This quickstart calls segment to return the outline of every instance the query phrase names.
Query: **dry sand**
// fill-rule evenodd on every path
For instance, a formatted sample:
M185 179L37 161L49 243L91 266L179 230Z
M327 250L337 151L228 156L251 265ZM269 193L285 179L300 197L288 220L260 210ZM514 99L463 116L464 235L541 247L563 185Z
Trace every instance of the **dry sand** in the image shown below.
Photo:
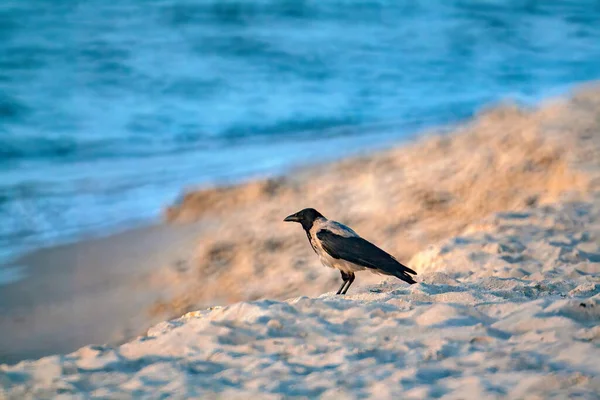
M125 302L142 292L154 295L137 304L136 327L143 331L153 321L172 318L195 309L240 301L264 300L194 313L151 329L149 336L121 346L90 346L70 355L0 367L0 385L9 397L52 397L58 394L107 397L220 395L225 398L274 395L371 397L524 398L576 395L591 399L600 389L598 381L599 294L600 89L591 87L570 97L549 102L534 110L522 110L510 105L490 109L450 134L436 135L384 152L302 170L288 176L231 187L193 191L164 213L175 229L192 221L205 228L183 237L197 245L166 254L161 241L132 246L154 260L144 267L143 285L129 285L115 298ZM327 216L347 223L418 271L420 283L409 288L397 280L374 286L382 277L361 273L345 299L329 294L284 301L295 296L315 296L337 289L339 274L320 266L298 226L281 222L285 215L311 205ZM32 342L30 331L5 318L2 327L8 338ZM109 303L107 298L97 298L80 307L78 316ZM61 327L49 312L45 324ZM64 328L72 330L79 318L71 318ZM37 309L33 323L45 314L44 307ZM39 304L41 299L31 292L30 304ZM93 341L115 342L109 334ZM74 293L64 301L76 301L82 297ZM57 315L68 319L59 303ZM11 341L2 339L2 345L11 349ZM94 328L92 317L83 321ZM58 327L51 335L61 336Z
M222 308L190 313L179 319L157 325L144 337L118 347L90 346L65 356L55 356L0 369L0 384L7 398L97 397L102 398L287 398L292 397L421 399L568 398L597 399L600 392L600 202L600 196L593 201L532 208L523 211L497 214L468 228L464 235L443 241L414 256L410 264L420 272L418 284L409 287L395 279L345 297L326 294L316 298L301 297L285 301L266 300L243 302Z

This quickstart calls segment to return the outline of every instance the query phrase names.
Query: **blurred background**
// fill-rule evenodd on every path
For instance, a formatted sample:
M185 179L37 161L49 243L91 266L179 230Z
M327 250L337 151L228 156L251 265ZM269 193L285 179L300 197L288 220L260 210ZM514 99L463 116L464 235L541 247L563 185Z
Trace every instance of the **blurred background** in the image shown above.
M566 90L575 83L600 77L600 2L593 0L516 1L512 0L343 1L277 0L150 0L146 1L3 0L0 5L0 257L5 260L30 248L107 233L156 220L165 206L175 201L185 187L230 183L253 176L278 174L296 165L335 158L358 151L379 148L406 138L425 127L456 122L471 115L484 104L509 98L528 105Z

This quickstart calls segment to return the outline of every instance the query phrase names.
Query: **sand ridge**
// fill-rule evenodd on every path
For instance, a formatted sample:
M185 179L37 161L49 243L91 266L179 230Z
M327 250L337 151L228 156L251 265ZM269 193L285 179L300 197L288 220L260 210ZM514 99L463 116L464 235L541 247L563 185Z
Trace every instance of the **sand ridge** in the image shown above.
M160 270L160 281L182 282L184 288L171 298L163 298L151 311L170 318L200 307L261 298L283 299L300 295L314 296L330 290L339 282L339 274L321 267L297 226L284 225L281 221L286 215L308 206L316 208L328 217L345 223L407 264L413 255L439 240L459 234L470 224L496 211L508 211L566 200L581 200L600 187L600 89L591 85L576 92L570 97L551 100L535 109L527 110L508 104L486 109L470 122L449 133L429 135L413 143L370 155L300 170L285 176L231 187L188 191L179 204L166 209L165 218L172 223L191 221L211 221L215 223L209 234L200 237L195 255L186 261L188 269L180 273L169 269ZM355 285L375 283L381 278L362 273L358 276Z

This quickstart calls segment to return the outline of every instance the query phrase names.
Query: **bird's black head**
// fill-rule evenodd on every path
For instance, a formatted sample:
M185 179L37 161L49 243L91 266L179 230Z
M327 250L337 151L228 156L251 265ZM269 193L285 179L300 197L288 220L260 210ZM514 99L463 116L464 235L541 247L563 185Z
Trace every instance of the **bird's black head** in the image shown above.
M314 221L319 218L323 218L323 215L316 210L312 208L306 208L294 214L290 215L283 220L286 222L297 222L302 224L303 228L308 231L312 226Z

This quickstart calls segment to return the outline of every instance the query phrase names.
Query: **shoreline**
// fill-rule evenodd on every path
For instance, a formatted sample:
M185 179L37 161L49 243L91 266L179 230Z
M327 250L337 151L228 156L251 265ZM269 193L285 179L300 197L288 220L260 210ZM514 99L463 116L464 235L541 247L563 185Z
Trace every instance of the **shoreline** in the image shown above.
M412 127L407 130L402 129L412 124L408 121L401 124L392 125L396 129L392 129L384 124L379 124L382 130L372 130L377 124L354 128L365 129L371 133L360 135L330 135L328 129L322 132L325 137L318 142L323 149L323 154L311 162L302 161L303 152L313 152L311 141L301 135L296 139L289 138L266 148L267 138L262 138L255 142L249 142L242 146L240 142L230 148L234 155L246 151L252 152L249 162L266 155L264 151L281 152L296 142L297 151L291 155L291 162L277 161L274 166L251 168L230 174L200 176L197 180L190 183L191 179L183 179L177 191L178 195L172 196L172 201L161 203L160 211L152 217L135 218L130 221L97 226L70 234L58 233L54 239L40 241L18 246L19 250L0 247L0 288L3 283L3 267L7 267L21 257L38 250L91 241L163 222L162 210L170 204L175 203L181 194L188 190L195 190L199 188L215 188L236 186L264 179L276 179L296 170L329 164L347 158L378 152L387 147L396 147L412 140L423 130ZM449 129L460 122L456 121L444 125L444 129ZM430 128L442 129L433 123ZM341 127L337 130L351 129L349 127Z
M23 250L11 253L6 252L0 259L0 289L5 285L15 283L27 277L25 269L21 264L21 261L28 258L37 253L81 245L85 245L119 236L125 234L129 234L134 235L138 232L142 232L146 230L151 230L162 222L158 218L141 221L137 221L131 224L118 224L111 228L100 229L93 231L86 231L84 237L67 237L35 246L27 247ZM14 271L7 273L7 277L2 275L8 271ZM11 275L18 276L11 279Z
M39 251L23 258L37 271L22 281L1 287L0 294L0 328L4 335L0 357L15 362L23 358L70 351L88 343L118 343L136 336L158 321L168 320L199 308L267 298L280 300L298 296L316 296L336 288L340 275L319 265L301 233L281 222L282 217L309 205L349 225L405 262L431 244L452 237L491 213L584 199L600 187L598 168L600 89L591 84L570 97L555 99L528 111L509 105L487 108L474 119L442 135L431 134L386 150L299 169L278 178L261 179L229 187L210 188L185 194L181 203L165 209L165 223L153 227ZM381 281L381 277L362 273L352 289L357 290ZM11 307L23 293L28 293L18 308ZM39 338L53 338L54 342L41 342Z
M203 181L182 185L178 198L191 190L209 190L239 186L259 181L272 179L276 180L298 171L309 170L339 162L345 159L354 158L376 154L391 148L398 148L422 139L424 135L451 132L473 119L483 110L498 108L505 104L518 104L527 109L535 108L547 101L566 96L574 89L581 87L581 83L563 84L533 99L514 99L515 103L508 99L504 99L488 104L483 104L469 117L461 117L443 124L434 118L432 123L413 120L386 121L360 126L345 126L326 129L322 132L326 134L330 131L342 131L346 129L373 131L363 136L353 134L349 135L328 135L324 142L327 147L336 147L335 143L341 139L340 146L345 148L340 154L325 157L312 163L300 161L284 167L280 166L273 170L266 170L258 173L250 171L246 173L225 178L217 183L211 177L205 177ZM75 235L62 236L57 239L28 246L17 252L5 251L0 257L0 288L7 282L13 282L23 277L18 271L10 271L18 259L40 250L93 241L164 222L163 211L150 218L135 219L133 223L120 223L95 229L81 231ZM256 148L261 147L268 139L263 136L258 143L251 143L249 147ZM283 143L293 142L295 138L284 138ZM309 143L300 134L299 141ZM404 133L400 136L394 133L400 130ZM163 205L163 209L172 206L168 203ZM378 144L370 144L372 138ZM595 80L587 84L595 84ZM355 140L347 141L349 137ZM379 127L374 131L373 127Z

